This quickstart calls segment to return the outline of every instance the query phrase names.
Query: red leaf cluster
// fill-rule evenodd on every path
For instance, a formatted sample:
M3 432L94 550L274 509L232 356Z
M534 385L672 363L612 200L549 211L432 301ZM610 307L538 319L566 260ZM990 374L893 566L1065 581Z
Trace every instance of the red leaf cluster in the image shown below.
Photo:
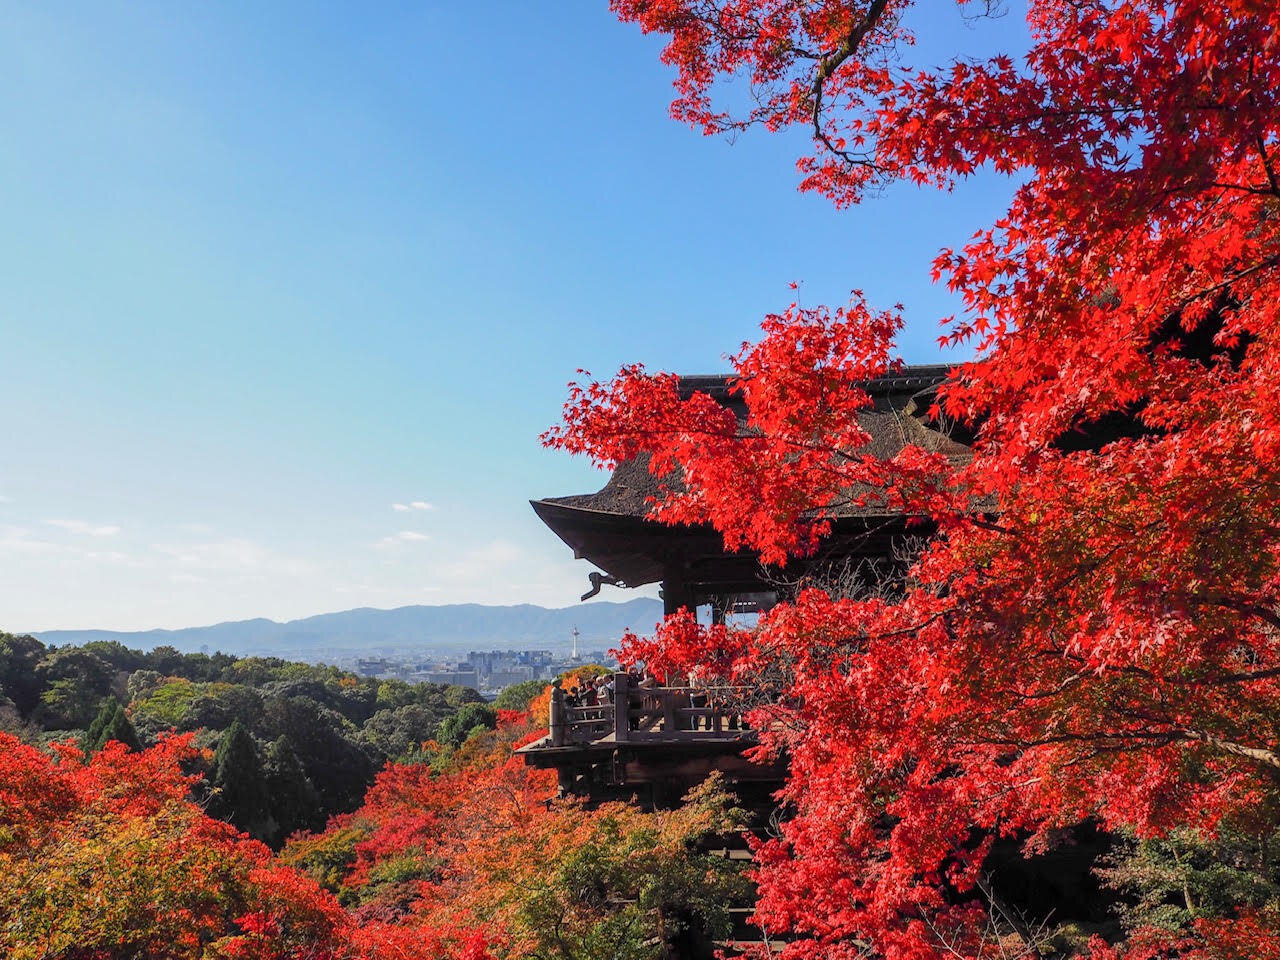
M888 463L868 458L854 415L868 401L858 381L888 370L898 319L855 298L845 309L796 308L766 319L760 341L732 358L740 417L705 395L682 395L677 378L627 366L614 380L573 386L564 421L545 441L607 465L641 455L668 485L652 514L666 523L713 523L729 548L750 547L772 564L810 550L844 497L928 519L937 533L896 594L850 599L805 592L747 633L676 619L628 651L666 670L701 669L775 691L757 723L792 758L785 798L796 815L757 854L761 922L799 937L788 956L916 958L991 954L978 881L989 843L1004 835L1041 850L1059 828L1088 819L1148 836L1185 826L1211 837L1225 823L1275 809L1280 773L1280 230L1280 8L1273 3L1031 0L1029 53L926 70L909 68L909 0L613 0L619 16L670 38L662 58L677 70L675 116L709 132L798 125L810 131L815 152L801 159L802 186L848 206L880 184L901 180L948 188L984 165L1019 177L1012 205L961 248L940 253L934 269L965 303L942 341L974 350L943 386L939 407L977 432L973 461L959 465L912 447ZM1277 944L1276 919L1259 913L1232 925L1200 924L1182 946L1134 941L1129 955L1263 956ZM721 81L747 77L753 105L741 116L719 106Z

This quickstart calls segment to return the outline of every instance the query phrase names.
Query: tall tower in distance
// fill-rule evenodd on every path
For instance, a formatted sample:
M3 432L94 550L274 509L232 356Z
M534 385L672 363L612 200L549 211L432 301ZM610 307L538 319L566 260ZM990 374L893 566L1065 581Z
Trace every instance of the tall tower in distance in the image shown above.
M571 659L575 662L579 660L578 643L578 638L580 633L576 625L572 629L572 652Z

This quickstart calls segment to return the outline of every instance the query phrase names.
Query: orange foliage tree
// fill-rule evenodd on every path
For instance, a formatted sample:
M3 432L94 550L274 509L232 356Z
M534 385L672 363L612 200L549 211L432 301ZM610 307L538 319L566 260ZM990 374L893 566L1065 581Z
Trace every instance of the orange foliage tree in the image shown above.
M135 753L115 741L87 760L77 748L63 743L52 756L0 733L0 927L0 953L13 960L109 960L120 956L180 960L335 960L352 956L347 946L349 920L335 900L308 877L274 864L268 848L207 815L189 799L190 778L180 768L194 757L190 735L165 739L151 749Z
M512 753L513 747L541 734L530 714L510 712L500 729L477 734L435 765L392 765L382 772L360 811L336 819L324 834L296 837L283 852L282 859L329 881L360 920L364 937L407 945L424 938L444 955L490 954L501 958L554 957L563 960L609 956L639 960L669 956L674 944L729 936L729 906L747 896L746 877L729 860L700 848L702 841L741 830L744 818L714 780L695 793L680 810L651 814L624 803L609 803L591 810L572 800L554 800L555 773L531 769Z

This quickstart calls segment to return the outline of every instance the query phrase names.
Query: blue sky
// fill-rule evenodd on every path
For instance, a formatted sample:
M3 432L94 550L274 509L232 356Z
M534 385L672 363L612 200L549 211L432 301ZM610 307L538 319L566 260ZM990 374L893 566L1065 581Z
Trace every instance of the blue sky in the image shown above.
M659 40L614 22L603 1L474 3L1 3L0 69L0 348L5 396L0 415L0 629L172 627L257 616L283 619L350 607L459 602L574 604L588 572L531 514L528 498L595 490L602 481L586 463L540 449L536 436L554 421L576 367L604 374L631 360L678 372L712 372L799 283L806 302L841 302L858 286L877 304L904 303L909 321L901 352L911 362L939 361L937 321L956 306L928 277L932 256L998 216L1009 186L982 176L947 194L900 187L845 213L795 190L796 140L750 134L729 145L669 121L670 72L658 62ZM1019 16L967 27L951 4L929 5L912 59L923 64L1025 44Z

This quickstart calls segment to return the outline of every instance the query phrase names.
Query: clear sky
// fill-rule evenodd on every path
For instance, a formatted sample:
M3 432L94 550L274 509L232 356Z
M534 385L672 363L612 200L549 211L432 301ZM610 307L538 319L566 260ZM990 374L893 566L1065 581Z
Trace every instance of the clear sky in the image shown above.
M0 361L0 630L173 627L258 616L284 619L351 607L456 602L574 604L589 571L530 512L528 498L592 491L603 482L586 463L540 449L537 435L554 421L576 367L604 375L628 360L679 372L715 372L765 313L786 306L795 280L806 302L842 302L854 286L883 306L902 301L910 324L901 348L909 362L939 361L937 320L956 306L928 277L932 256L998 216L1009 187L982 176L950 194L901 187L846 213L795 190L796 141L754 133L729 145L669 121L670 73L657 59L660 41L613 21L603 0L334 3L33 2L0 4ZM928 1L914 58L923 64L1025 44L1019 15L967 27L952 4Z

